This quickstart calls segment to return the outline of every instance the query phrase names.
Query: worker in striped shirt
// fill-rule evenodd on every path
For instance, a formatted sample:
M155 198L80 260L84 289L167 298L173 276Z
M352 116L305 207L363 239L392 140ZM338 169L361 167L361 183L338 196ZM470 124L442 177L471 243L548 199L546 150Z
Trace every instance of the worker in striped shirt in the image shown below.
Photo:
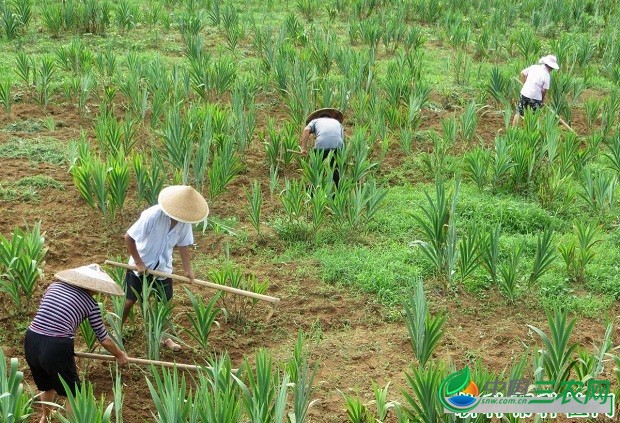
M70 391L74 396L80 382L74 357L74 335L81 322L87 319L101 345L114 356L120 365L125 365L128 361L128 357L114 342L108 334L102 322L101 311L93 296L99 293L121 296L125 293L97 264L61 271L55 275L56 281L49 286L43 297L34 319L27 330L25 340L25 356L37 388L42 391L40 399L43 403L43 414L39 423L46 423L51 410L44 402L53 402L55 394L67 397L67 391L61 381L61 377ZM67 410L71 411L68 403Z

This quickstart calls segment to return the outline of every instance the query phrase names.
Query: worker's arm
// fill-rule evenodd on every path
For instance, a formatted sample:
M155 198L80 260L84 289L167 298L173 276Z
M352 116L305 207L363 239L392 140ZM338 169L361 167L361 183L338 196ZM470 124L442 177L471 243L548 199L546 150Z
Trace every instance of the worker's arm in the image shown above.
M193 282L195 278L194 274L191 268L190 255L189 246L180 246L178 247L185 275L187 277Z
M137 249L136 243L134 239L126 233L124 236L127 248L131 256L134 260L137 269L139 273L143 273L147 270L146 266L141 257Z
M307 126L303 131L302 133L300 145L301 146L301 150L303 154L307 153L307 144L310 134L310 130Z
M111 336L106 336L100 343L103 347L115 357L119 365L123 365L127 364L128 360L128 356L118 347L110 337Z
M544 104L546 96L548 90L544 89L542 91L541 89L542 101Z

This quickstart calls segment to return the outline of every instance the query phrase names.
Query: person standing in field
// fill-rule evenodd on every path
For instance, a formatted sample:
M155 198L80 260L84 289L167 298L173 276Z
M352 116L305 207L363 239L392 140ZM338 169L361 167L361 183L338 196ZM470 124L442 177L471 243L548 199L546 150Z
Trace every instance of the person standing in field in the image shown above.
M156 278L151 275L145 275L146 270L156 270L167 273L172 273L172 260L173 248L177 246L180 255L185 276L194 281L194 275L190 262L190 252L189 248L194 242L192 224L200 222L207 218L209 211L208 204L201 194L192 187L183 185L166 187L160 192L157 204L142 212L141 216L127 231L124 237L126 245L130 255L129 264L136 267L137 271L128 270L126 274L126 298L122 320L125 323L131 309L138 298L142 296L143 275L156 291L159 300L170 301L173 295L172 279L168 278ZM163 345L174 351L179 351L182 347L167 335L161 341ZM172 323L168 321L168 326L172 330Z
M306 122L306 126L302 133L300 145L302 154L307 154L307 145L311 133L315 136L314 150L322 152L324 160L331 154L330 166L333 168L333 180L337 188L340 178L339 170L337 166L337 155L344 146L344 132L342 124L344 117L342 112L336 109L330 108L323 108L315 111L308 116Z
M529 67L523 70L520 74L520 80L523 86L520 92L520 97L518 105L518 110L513 119L513 126L518 126L521 117L524 116L525 109L529 108L535 111L539 109L543 106L547 92L550 87L552 70L560 69L555 55L548 55L541 58L538 64Z
M26 333L24 346L26 359L37 388L42 392L39 399L43 402L40 423L46 423L52 409L44 402L53 402L55 394L66 397L67 393L61 381L61 377L74 397L80 382L74 357L74 338L77 328L81 322L87 319L101 345L114 356L120 365L127 364L128 358L125 352L121 351L108 334L103 324L100 307L93 297L97 293L122 296L124 291L96 264L60 271L55 275L56 281L50 285L43 296L38 310ZM71 412L68 402L66 411Z

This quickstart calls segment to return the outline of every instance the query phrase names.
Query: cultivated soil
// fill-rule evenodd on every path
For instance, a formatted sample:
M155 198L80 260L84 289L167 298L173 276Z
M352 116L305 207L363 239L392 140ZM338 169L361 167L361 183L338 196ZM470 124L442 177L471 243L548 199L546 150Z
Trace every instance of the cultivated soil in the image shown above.
M300 328L308 335L307 346L320 366L315 382L314 398L319 400L311 410L311 422L347 422L342 394L360 394L367 402L372 399L372 381L382 386L390 382L390 399L402 401L401 390L407 387L405 374L415 362L405 325L371 295L358 293L355 288L329 285L318 279L317 263L269 260L285 250L283 245L269 228L265 226L265 234L258 239L251 228L246 242L235 241L223 234L196 231L195 258L221 262L226 243L230 243L230 258L260 278L270 280L269 294L282 299L272 319L264 322L269 306L259 303L244 322L224 322L211 333L211 353L218 354L228 351L235 367L259 348L267 348L279 359L289 359ZM23 317L16 317L6 298L0 316L0 341L6 357L18 357L29 387L36 390L23 357L23 335L41 296L56 271L117 257L127 258L122 235L144 207L130 201L121 217L113 224L106 223L99 212L89 208L74 187L66 164L59 166L22 159L2 159L0 167L0 181L7 182L34 175L48 175L64 184L65 189L40 189L38 202L0 202L0 233L8 237L15 226L31 225L40 219L48 248L44 279ZM479 360L484 366L499 372L512 365L530 345L534 351L540 343L536 335L527 328L528 324L546 328L545 316L536 304L509 305L494 291L474 296L462 290L456 293L444 291L440 282L427 281L427 291L433 311L447 311L446 333L436 355L460 368ZM82 129L92 129L92 116L82 117L70 107L51 106L46 110L25 100L14 105L10 115L0 112L0 145L15 137L26 139L52 137L67 143L78 138ZM246 200L243 190L253 178L262 181L265 198L269 199L268 172L261 146L256 142L248 157L248 168L224 194L211 203L211 213L219 218L236 217L241 223L238 228L248 226L245 209ZM123 416L126 423L152 421L153 405L145 380L148 370L135 365L123 370L124 400ZM96 394L112 401L112 378L109 364L78 359L78 364L86 379L94 382ZM579 318L573 340L589 348L600 343L604 333L604 320ZM140 317L128 325L129 340L126 345L130 356L145 358L146 348ZM180 353L164 351L162 359L187 363L202 363L204 354L196 349L186 333L180 337L187 344ZM480 117L478 133L489 144L503 125L501 115L489 112ZM175 321L180 328L187 324L182 313L189 310L189 303L181 286L177 285L175 299ZM43 121L47 115L54 118L57 127L53 131L40 127L34 132L22 131L24 122ZM266 222L278 213L279 201L268 200L264 210ZM429 112L422 128L438 127L442 113ZM384 167L400 165L399 152L385 160ZM193 293L209 298L214 291L192 286ZM576 129L582 130L583 122L578 115ZM76 350L85 347L78 338ZM286 169L290 176L297 170ZM197 278L207 278L202 271Z

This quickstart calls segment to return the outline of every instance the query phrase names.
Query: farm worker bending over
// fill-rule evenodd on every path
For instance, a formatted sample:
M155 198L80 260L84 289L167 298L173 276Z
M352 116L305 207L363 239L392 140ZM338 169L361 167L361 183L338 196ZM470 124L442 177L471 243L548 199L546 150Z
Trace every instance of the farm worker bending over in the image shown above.
M207 202L198 191L189 186L180 185L165 188L160 192L157 205L153 206L142 212L141 216L127 231L124 238L130 255L129 264L137 266L138 271L126 271L126 300L122 319L124 323L133 305L142 293L142 276L147 269L172 273L172 258L173 248L177 245L180 255L185 275L193 281L194 275L191 268L189 246L194 243L192 228L191 224L200 222L207 218L209 211ZM166 301L171 301L173 294L172 279L155 278L151 275L147 275L147 280L156 290L159 300L164 295ZM174 351L180 350L180 346L167 335L160 340L166 346ZM171 329L173 324L167 322Z
M333 168L333 180L336 186L338 186L339 180L339 169L334 165L336 162L336 155L344 146L344 135L342 123L344 117L342 112L336 109L330 108L323 108L315 111L308 116L306 122L306 126L302 133L300 145L302 154L307 154L307 145L310 134L315 134L314 150L322 152L324 158L328 158L330 151L332 154L330 164Z
M55 275L57 282L52 283L44 294L39 309L25 335L25 356L38 389L42 391L39 401L52 402L56 393L61 396L68 396L60 379L64 380L72 394L75 395L76 389L80 382L74 358L74 337L77 327L87 318L98 340L105 349L115 356L119 365L125 365L128 361L127 355L121 351L109 336L102 322L101 311L93 296L97 293L122 296L124 291L96 264L61 271ZM46 423L51 408L43 403L43 414L39 423ZM68 403L67 410L71 411Z
M520 97L518 105L518 112L513 119L513 126L517 126L522 115L523 117L525 108L530 108L535 111L542 107L551 82L550 71L559 69L557 62L557 58L553 55L548 55L543 57L539 60L539 64L530 66L522 71L520 75L520 80L523 86L520 92Z

